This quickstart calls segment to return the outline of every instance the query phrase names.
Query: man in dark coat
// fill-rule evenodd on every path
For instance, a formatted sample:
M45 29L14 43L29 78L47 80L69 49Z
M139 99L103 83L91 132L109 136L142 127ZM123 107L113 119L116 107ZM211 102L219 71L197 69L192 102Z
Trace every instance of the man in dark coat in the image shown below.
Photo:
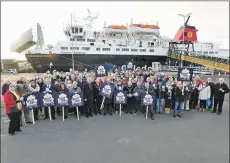
M88 82L84 83L83 88L84 97L85 101L86 104L84 108L85 108L85 114L88 119L90 115L92 118L93 102L93 86L91 82L92 82L92 77L88 76L90 77L87 77L87 81Z
M42 89L42 92L50 91L55 92L57 92L57 87L55 87L55 86L51 84L51 78L47 77L46 79L45 77L45 84L43 85L41 91ZM55 119L55 107L53 106L49 107L51 108L51 113L52 119ZM45 118L43 119L48 119L49 115L48 112L48 108L46 107L44 108L45 112Z
M210 109L211 109L213 105L213 101L215 89L215 85L212 81L212 78L208 78L207 80L209 87L210 85L211 92L210 101L211 99L211 104L209 108Z
M213 112L211 113L216 113L216 110L217 112L217 113L219 116L222 112L222 106L224 101L224 97L226 93L229 93L229 89L227 85L224 83L224 79L222 78L220 78L219 81L220 82L215 85L214 101L214 105ZM217 109L217 104L218 106L218 110L215 109Z

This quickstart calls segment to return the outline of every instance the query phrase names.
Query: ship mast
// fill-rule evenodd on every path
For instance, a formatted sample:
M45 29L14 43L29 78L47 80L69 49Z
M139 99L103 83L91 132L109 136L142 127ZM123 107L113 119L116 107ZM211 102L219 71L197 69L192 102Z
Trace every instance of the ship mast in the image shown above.
M72 37L72 41L71 39L72 43L72 69L74 72L74 60L73 47L73 34L71 35ZM71 14L71 31L72 29L73 25L72 16L72 12Z

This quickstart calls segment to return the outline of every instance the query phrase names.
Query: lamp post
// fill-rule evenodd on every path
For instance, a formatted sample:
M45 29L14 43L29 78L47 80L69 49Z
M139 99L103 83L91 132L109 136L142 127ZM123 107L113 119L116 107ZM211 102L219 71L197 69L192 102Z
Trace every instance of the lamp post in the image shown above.
M73 45L73 32L71 36L72 36L72 41L71 39L72 45L72 69L74 72L74 56L73 52L74 54ZM72 21L72 13L71 15L71 31L73 26Z
M186 20L185 19L189 16L192 14L190 13L186 15L180 14L177 15L183 17L184 21L183 35L183 40L182 38L183 44L183 48L184 46L184 41L185 43L184 36L185 26L185 22ZM180 57L181 62L180 66L183 67L183 62L181 58L181 54Z

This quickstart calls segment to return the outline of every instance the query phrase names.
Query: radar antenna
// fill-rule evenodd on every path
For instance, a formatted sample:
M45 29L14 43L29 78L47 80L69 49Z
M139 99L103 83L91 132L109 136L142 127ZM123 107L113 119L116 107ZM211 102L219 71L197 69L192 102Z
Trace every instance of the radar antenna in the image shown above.
M95 16L91 16L91 13L89 9L87 9L88 13L88 16L85 18L82 19L86 20L86 24L85 25L89 26L87 27L92 27L93 21L93 20L97 19L100 14L98 12Z

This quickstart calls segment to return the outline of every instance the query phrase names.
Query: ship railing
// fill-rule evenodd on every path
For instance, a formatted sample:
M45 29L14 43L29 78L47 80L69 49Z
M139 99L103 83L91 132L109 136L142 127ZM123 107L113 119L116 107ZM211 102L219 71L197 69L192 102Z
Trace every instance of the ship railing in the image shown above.
M182 68L193 68L193 72L195 73L210 72L211 71L210 68L204 67L200 66L202 67L200 67L186 66ZM177 72L179 67L181 66L173 66L165 65L161 65L160 70L162 71Z

